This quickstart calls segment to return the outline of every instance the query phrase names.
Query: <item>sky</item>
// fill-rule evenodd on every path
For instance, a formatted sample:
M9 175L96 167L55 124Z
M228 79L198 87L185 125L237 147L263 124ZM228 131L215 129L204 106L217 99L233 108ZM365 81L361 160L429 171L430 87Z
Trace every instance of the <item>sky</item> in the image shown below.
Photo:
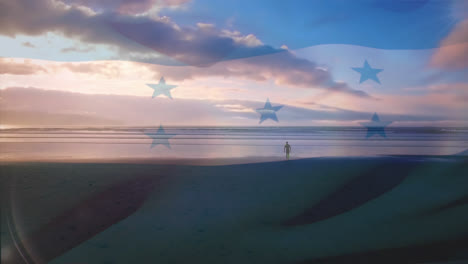
M468 2L463 0L437 0L279 1L148 0L0 0L0 97L1 125L37 126L46 125L146 125L163 123L167 125L305 126L312 125L358 125L378 113L382 121L391 121L393 126L468 126ZM279 121L267 120L259 125L260 115L256 110L263 107L267 99L275 106L283 106L276 114ZM163 76L168 85L175 85L170 91L172 99L162 94L152 99L153 89L147 84L158 84Z

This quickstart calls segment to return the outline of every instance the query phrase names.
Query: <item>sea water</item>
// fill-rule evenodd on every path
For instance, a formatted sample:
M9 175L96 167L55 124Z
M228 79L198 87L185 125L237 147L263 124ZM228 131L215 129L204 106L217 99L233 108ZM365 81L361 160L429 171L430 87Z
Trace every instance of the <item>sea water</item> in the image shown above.
M86 128L12 128L0 130L0 160L18 160L91 159L123 159L154 158L159 159L182 158L230 158L263 157L282 158L284 154L283 146L287 140L292 147L291 158L339 156L418 155L452 155L468 149L468 128L392 127L385 128L385 137L377 133L367 138L367 129L363 127L164 127L165 135L160 134L157 127L90 127ZM147 133L154 135L156 145L152 146L153 140ZM169 142L169 146L162 144L165 140Z

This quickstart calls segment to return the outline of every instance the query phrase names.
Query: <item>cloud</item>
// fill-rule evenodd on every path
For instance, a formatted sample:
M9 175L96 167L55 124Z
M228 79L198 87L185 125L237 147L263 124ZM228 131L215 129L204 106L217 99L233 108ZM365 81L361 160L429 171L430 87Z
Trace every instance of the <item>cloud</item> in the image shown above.
M188 2L190 2L190 0L122 0L118 10L120 13L129 14L137 14L142 13L149 10L154 6L165 7L170 7L179 6L184 4Z
M81 113L83 114L65 114L57 112L55 113L46 112L28 111L2 111L2 123L17 126L31 126L35 127L52 126L58 126L56 125L65 126L75 125L84 126L104 126L102 125L111 126L122 125L122 123L111 119L102 118L96 117L91 114Z
M96 14L88 12L84 9L72 6L68 6L61 2L50 0L19 0L17 1L4 1L0 2L0 34L7 36L14 37L21 34L35 36L50 32L54 32L59 33L66 37L80 40L92 44L107 44L126 49L133 49L135 45L110 28L108 22L111 18L111 14Z
M77 52L81 53L85 53L96 50L94 49L96 48L91 46L89 47L85 47L73 46L75 47L70 47L61 49L61 52L64 53Z
M59 65L55 65L54 68L57 69L57 67L68 70L75 73L79 73L93 75L100 75L104 76L108 78L116 78L121 74L121 70L116 64L105 62L82 62L84 63L78 62L80 63L60 63Z
M255 47L264 45L263 42L258 39L255 35L251 34L244 36L238 31L236 31L222 30L220 36L223 37L228 37L234 40L236 43L244 45L248 47Z
M438 84L432 85L427 88L430 92L442 93L446 93L463 94L468 95L468 83L448 83L444 84Z
M23 42L22 45L22 46L32 48L36 47L33 45L33 44L28 41L27 42Z
M115 20L111 22L112 28L127 38L137 43L146 48L168 56L187 65L191 65L201 67L209 66L221 61L257 56L275 53L283 51L261 43L255 36L251 35L243 36L238 32L220 31L212 27L201 26L193 27L181 27L166 17L156 19L140 18L123 18L119 20ZM143 62L153 63L153 61L149 60Z
M273 81L278 85L308 89L316 89L324 91L326 93L342 93L348 95L364 98L370 98L368 94L362 91L350 88L346 83L338 82L333 81L327 71L311 62L307 60L296 58L291 52L282 52L273 54L241 59L225 61L203 68L191 66L166 66L154 64L134 63L111 61L84 62L62 63L50 66L52 69L62 68L77 73L97 75L101 75L107 78L115 78L127 72L131 69L137 72L146 73L154 73L152 78L156 80L163 76L167 79L173 81L179 81L192 80L205 77L217 77L241 79L259 82Z
M443 42L440 48L436 50L436 51L431 60L431 65L439 68L450 69L454 70L468 68L468 18L458 24L455 28Z
M216 104L215 106L229 112L251 112L251 113L255 112L254 109L247 107L244 106L240 104Z
M453 29L449 35L442 41L439 49L437 49L431 60L430 64L435 67L453 70L468 68L468 1L462 0L455 0L452 7L455 18L460 21Z
M215 25L210 23L200 23L200 22L196 24L199 28L207 30L213 30L215 29Z
M85 6L99 12L100 11L114 11L123 14L141 14L146 12L150 10L155 7L173 7L182 5L191 1L189 0L64 0L68 4L72 4Z
M296 113L303 117L310 117L312 113L307 113L303 111L305 109L305 111L314 113L313 118L314 120L327 121L352 121L356 122L365 120L369 120L372 116L373 112L351 110L339 107L330 106L316 103L307 99L303 99L298 102L304 105L315 105L318 109L314 110L298 107L298 111ZM379 115L384 119L395 123L402 122L413 122L417 125L418 122L443 121L449 119L441 115L410 114L398 114L392 113L388 111L379 111ZM388 110L392 110L390 107Z
M238 125L242 126L258 124L259 116L254 109L264 106L264 102L244 100L207 100L179 99L177 104L169 100L160 100L155 104L154 100L148 97L106 95L90 95L77 93L26 88L8 88L0 91L0 112L21 113L21 120L33 120L28 116L34 113L43 113L42 117L44 120L64 122L64 116L75 116L80 123L84 122L82 116L92 116L93 125L99 125L94 122L98 120L111 121L118 124L140 126L155 126L157 121L167 125ZM275 125L307 125L320 124L320 122L329 122L336 125L341 124L357 124L358 121L369 120L373 113L324 106L320 109L310 109L286 105L277 113L280 122ZM444 116L409 115L397 115L378 112L382 119L394 121L404 121L419 122L426 121L437 122L447 120ZM51 113L51 118L47 119L47 113ZM72 120L68 120L66 124L73 124ZM63 125L62 122L50 125Z
M341 102L337 101L337 98L328 98L321 103L357 110L356 111L367 110L380 113L391 113L395 116L395 120L402 120L400 116L414 115L419 117L424 116L428 117L428 122L432 118L437 120L441 119L449 121L465 120L464 126L468 120L468 105L465 103L468 98L468 85L465 83L453 83L449 84L439 84L421 87L417 87L406 89L404 94L382 94L378 96L380 100L376 101L368 100L357 103L349 100ZM413 120L404 120L408 122Z
M29 60L24 60L23 64L20 62L2 58L0 58L0 74L22 75L28 75L37 74L43 72L43 73L47 72L47 69L43 67L36 64L31 63Z
M299 58L287 50L283 50L285 51L266 55L240 59L223 61L208 67L203 68L195 67L166 67L157 65L147 64L145 66L154 71L159 75L163 75L175 80L193 79L199 77L207 77L211 76L230 77L240 78L262 82L272 80L278 85L282 85L310 89L320 89L326 92L334 93L339 92L354 96L366 98L370 98L370 95L362 91L350 88L346 83L334 81L330 73L309 60Z
M277 49L264 44L252 34L244 36L240 33L235 31L218 30L205 24L200 24L196 27L181 27L166 17L152 18L145 16L128 16L119 14L103 13L94 14L73 6L67 6L61 2L41 0L18 0L0 4L0 34L14 36L18 34L37 35L49 32L59 32L67 37L76 39L89 44L106 44L118 51L120 55L119 59L130 60L136 60L154 64L160 62L153 54L162 54L176 60L192 66L201 67L207 67L222 62L226 62L222 66L210 68L209 73L214 75L241 76L251 79L262 80L272 79L279 84L291 85L299 87L312 88L324 88L334 92L341 92L361 97L371 97L364 92L352 89L344 83L335 82L330 74L322 69L317 68L314 62L297 57L289 51L281 48ZM197 74L206 75L202 70L194 70ZM84 0L83 4L92 2ZM166 3L180 3L170 1Z

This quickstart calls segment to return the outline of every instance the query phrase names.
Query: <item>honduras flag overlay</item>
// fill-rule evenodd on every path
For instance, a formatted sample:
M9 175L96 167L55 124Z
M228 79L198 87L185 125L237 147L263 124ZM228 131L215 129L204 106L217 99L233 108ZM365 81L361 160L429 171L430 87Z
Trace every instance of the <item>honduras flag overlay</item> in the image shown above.
M468 168L466 160L468 139L468 0L52 0L0 0L0 212L0 263L108 263L439 263L468 260Z

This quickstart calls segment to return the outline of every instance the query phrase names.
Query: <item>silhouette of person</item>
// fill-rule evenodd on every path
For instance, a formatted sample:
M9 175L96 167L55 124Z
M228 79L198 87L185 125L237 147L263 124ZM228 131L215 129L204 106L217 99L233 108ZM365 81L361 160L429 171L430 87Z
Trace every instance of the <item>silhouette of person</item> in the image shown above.
M288 143L287 141L284 147L284 151L286 154L286 159L289 160L289 156L291 149L291 147Z

